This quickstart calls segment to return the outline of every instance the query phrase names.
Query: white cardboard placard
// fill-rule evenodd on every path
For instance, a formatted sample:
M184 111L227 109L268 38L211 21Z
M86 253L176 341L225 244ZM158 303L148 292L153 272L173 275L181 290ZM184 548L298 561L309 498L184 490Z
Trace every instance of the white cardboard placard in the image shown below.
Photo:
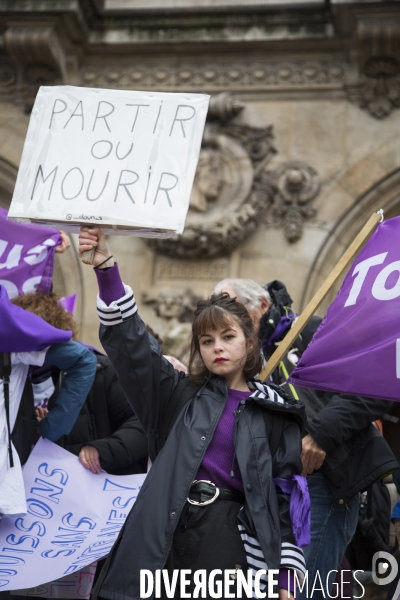
M98 89L68 86L40 87L33 107L13 197L9 212L9 218L23 222L33 222L50 225L59 225L70 231L77 232L83 223L102 227L108 233L127 233L145 236L168 237L182 233L189 204L190 195L197 164L208 106L209 96L201 94L162 93Z
M24 482L27 501L27 515L16 518L3 518L0 522L0 591L28 589L44 586L51 591L51 586L44 585L53 581L52 595L56 594L56 587L69 587L70 581L59 584L55 581L75 573L107 555L112 547L141 488L146 475L113 476L104 472L95 475L81 465L77 457L48 440L40 439L36 445L23 469Z

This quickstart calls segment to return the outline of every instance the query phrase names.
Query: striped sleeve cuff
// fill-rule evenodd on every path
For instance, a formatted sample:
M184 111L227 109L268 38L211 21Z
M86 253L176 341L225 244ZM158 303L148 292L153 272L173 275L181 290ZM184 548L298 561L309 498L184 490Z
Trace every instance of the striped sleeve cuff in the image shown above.
M100 320L101 323L106 326L110 326L120 324L137 313L137 305L132 291L130 287L124 284L125 295L118 300L112 302L109 306L101 299L99 295L97 297L97 309Z
M305 577L306 571L306 565L304 556L303 552L301 548L291 543L287 542L282 542L281 549L281 561L280 568L284 568L294 570L297 572L298 579L301 583Z
M248 567L256 571L260 569L268 569L259 541L254 537L247 533L243 525L239 524L238 527L241 538L244 545Z

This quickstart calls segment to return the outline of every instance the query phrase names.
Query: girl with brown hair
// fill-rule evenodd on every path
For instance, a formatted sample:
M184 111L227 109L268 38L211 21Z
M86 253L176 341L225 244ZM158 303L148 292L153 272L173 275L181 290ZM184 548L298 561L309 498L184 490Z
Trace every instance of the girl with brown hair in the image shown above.
M97 583L95 595L112 600L122 600L154 597L240 597L239 581L248 596L265 597L269 577L269 591L273 590L271 569L279 570L279 594L281 599L290 597L294 584L294 571L299 581L306 570L300 546L306 544L309 506L305 481L301 476L301 430L305 408L277 387L254 379L261 368L260 348L249 314L242 304L222 293L199 303L194 315L189 377L175 370L162 355L158 345L139 317L131 288L123 284L103 233L99 229L82 228L79 241L79 253L96 248L94 263L99 285L98 310L101 323L100 338L116 370L127 397L147 434L152 467ZM155 582L154 589L143 590L145 575Z

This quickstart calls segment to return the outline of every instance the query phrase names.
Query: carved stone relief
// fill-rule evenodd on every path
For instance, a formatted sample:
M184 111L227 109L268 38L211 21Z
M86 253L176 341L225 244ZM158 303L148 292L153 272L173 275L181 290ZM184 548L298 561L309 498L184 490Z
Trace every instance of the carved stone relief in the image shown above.
M215 259L207 261L197 260L195 262L188 260L173 260L163 257L157 256L154 266L154 281L168 285L168 281L179 281L183 282L192 280L208 282L225 278L228 276L228 263L227 259Z
M151 298L143 294L141 299L146 303L152 304L157 316L163 318L166 326L162 329L163 348L164 353L172 355L187 364L189 356L191 333L191 323L194 311L200 298L189 289L181 291L175 290L165 289L154 298Z
M180 322L191 322L193 313L200 298L194 294L189 288L184 291L169 290L167 289L161 292L154 301L154 309L157 315L166 319L176 319Z
M139 66L130 64L121 66L113 65L106 66L84 65L80 74L81 84L92 87L113 87L131 89L140 85L140 89L153 89L169 91L184 89L204 89L208 91L259 89L267 89L272 87L330 85L334 87L343 82L345 78L346 66L344 62L339 60L295 61L267 61L247 60L232 62L217 61L219 63L199 62L194 61L177 65L173 63L160 65L160 61L143 63Z
M283 226L287 240L292 243L298 240L302 234L304 220L314 216L315 212L310 205L319 192L320 186L318 175L312 167L302 162L291 162L272 169L267 168L276 152L272 127L258 128L227 121L230 113L233 117L243 106L235 103L226 93L213 99L210 122L206 124L201 151L184 232L179 238L164 240L147 240L150 246L165 255L177 258L209 258L228 254L256 229L260 219L273 226Z
M391 57L376 57L369 60L365 67L360 83L360 106L367 109L371 115L379 119L383 118L390 114L394 108L400 108L400 65L398 61Z
M8 88L17 82L17 71L15 67L8 60L3 58L3 60L0 64L0 88Z
M66 79L66 57L60 41L51 26L34 26L21 24L17 27L9 27L0 37L0 44L5 52L0 58L0 97L7 100L14 100L23 105L26 111L30 110L38 89L40 85L53 85L63 83Z
M359 74L355 81L349 80L346 86L350 99L358 103L361 108L368 110L371 115L379 120L387 117L394 109L400 107L400 20L397 13L397 18L393 16L377 19L366 18L361 16L358 20L357 27L358 66Z
M292 161L282 165L275 170L267 171L263 174L264 183L268 190L271 185L275 191L273 204L265 220L269 224L283 227L287 241L292 244L301 238L303 232L304 220L315 217L316 211L311 206L311 202L315 199L320 190L320 182L318 174L310 165L301 161Z
M252 54L244 52L236 36L220 38L219 43L229 40L229 58L224 51L214 61L209 52L196 54L191 44L191 30L197 30L194 24L184 26L185 35L181 42L188 45L189 53L161 50L166 30L171 28L170 14L165 23L161 17L159 37L155 37L154 18L149 30L147 19L136 15L134 21L142 44L149 34L156 44L150 52L134 50L139 40L123 21L105 18L99 3L87 1L82 4L88 21L82 29L81 13L76 7L59 14L35 3L16 11L12 18L5 16L0 36L0 99L15 101L30 109L39 84L67 83L91 87L169 91L204 91L216 94L223 91L240 92L273 92L281 97L292 97L294 91L312 98L316 94L340 96L346 94L376 118L383 118L400 106L400 27L399 12L393 2L371 3L334 3L332 9L333 19L327 29L314 31L316 46L302 45L302 54L295 54L290 45L285 53L266 52L269 37L263 39L261 47ZM201 39L207 48L207 34L215 35L216 29L204 26ZM99 39L107 40L106 47L118 49L118 59L107 53ZM121 35L127 44L117 43ZM332 39L337 50L332 52ZM282 43L290 39L283 35ZM297 27L298 16L293 15ZM158 55L157 44L161 44Z
M179 360L186 366L188 365L189 361L191 338L191 324L186 322L184 323L171 323L173 322L167 324L166 328L163 332L163 349L164 353L170 355Z

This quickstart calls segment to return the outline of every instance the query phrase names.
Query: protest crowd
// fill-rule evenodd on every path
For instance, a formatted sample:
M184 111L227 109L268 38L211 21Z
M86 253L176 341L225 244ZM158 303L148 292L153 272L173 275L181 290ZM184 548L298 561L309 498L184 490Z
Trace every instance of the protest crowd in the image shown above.
M203 94L151 94L143 101L142 92L81 88L41 87L35 102L10 212L0 211L0 600L31 597L131 600L142 598L346 598L362 598L370 579L378 585L390 584L386 600L399 599L400 486L398 448L385 438L385 422L397 426L396 405L400 373L400 349L394 305L388 302L400 296L400 282L390 277L400 271L400 261L385 264L387 231L398 240L398 218L380 224L381 214L371 215L372 248L365 244L325 317L297 315L290 293L290 281L251 279L222 279L190 309L190 350L187 357L166 355L156 330L142 321L130 281L123 281L105 233L174 238L183 232L203 136L209 97ZM56 224L79 234L77 250L85 269L93 269L98 284L97 309L100 326L97 348L83 344L74 317L75 296L60 298L53 290L54 256L71 252L69 237ZM374 299L386 305L391 325L388 335L375 331L380 380L375 384L375 353L361 351L357 344L371 343L365 297L370 290ZM119 144L102 138L112 132L124 139L128 120L134 140L124 155ZM92 186L96 171L105 174L104 186L96 198ZM82 212L80 193L91 203L89 215ZM198 211L207 206L206 194L195 198ZM345 306L359 318L341 320ZM64 159L62 169L55 161L61 146ZM83 134L90 114L91 132ZM214 172L215 195L220 187Z
M0 285L1 452L0 507L2 523L26 515L27 508L22 469L39 438L48 439L79 458L76 468L116 475L147 473L143 487L110 554L98 562L92 598L140 598L141 570L155 571L231 569L233 574L252 568L251 596L266 597L311 597L353 597L353 583L368 581L356 572L372 572L374 554L383 550L396 558L400 536L400 505L395 487L399 463L381 433L381 424L391 410L391 403L384 399L296 386L288 380L322 321L314 316L266 382L256 378L297 319L286 284L276 280L261 286L251 279L226 279L218 283L208 299L200 302L193 316L191 353L188 366L163 354L157 334L141 321L132 289L122 281L102 230L86 227L80 231L79 253L95 249L93 264L99 287L98 304L101 350L81 344L70 305L52 292L51 277L43 277L37 289L15 296ZM47 256L68 251L68 237L60 232ZM172 596L164 580L158 597L185 597L179 585ZM32 226L13 223L14 233L29 237ZM29 596L26 590L0 591L0 597ZM267 569L277 569L276 586L268 585ZM394 598L398 577L389 589L388 598ZM295 588L307 578L308 590ZM43 240L52 233L41 227ZM389 536L391 521L396 535Z

